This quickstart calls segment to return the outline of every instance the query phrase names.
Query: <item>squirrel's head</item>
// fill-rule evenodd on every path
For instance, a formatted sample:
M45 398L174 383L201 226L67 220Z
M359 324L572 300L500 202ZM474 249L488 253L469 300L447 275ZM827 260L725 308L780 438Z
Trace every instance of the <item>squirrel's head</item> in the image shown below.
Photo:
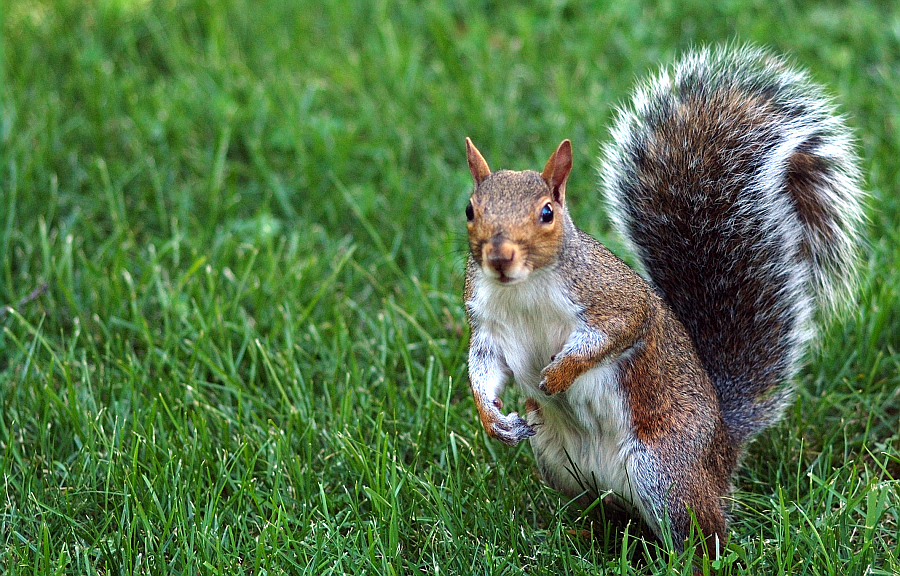
M530 273L555 261L562 243L567 216L565 206L565 186L572 164L572 152L569 140L564 140L550 157L542 173L527 170L519 172L503 170L492 173L481 154L467 137L466 141L468 165L475 182L475 188L466 209L469 246L474 260L485 275L502 284L512 284L525 279Z

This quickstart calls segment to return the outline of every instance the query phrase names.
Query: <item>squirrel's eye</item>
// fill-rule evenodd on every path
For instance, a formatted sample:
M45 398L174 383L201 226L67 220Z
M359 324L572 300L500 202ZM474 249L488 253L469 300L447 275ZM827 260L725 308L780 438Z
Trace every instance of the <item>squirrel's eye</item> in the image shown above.
M542 223L549 223L553 221L553 210L551 204L547 203L542 209L540 213L539 220Z
M470 222L474 220L474 210L472 205L470 201L465 210L466 216L468 221Z

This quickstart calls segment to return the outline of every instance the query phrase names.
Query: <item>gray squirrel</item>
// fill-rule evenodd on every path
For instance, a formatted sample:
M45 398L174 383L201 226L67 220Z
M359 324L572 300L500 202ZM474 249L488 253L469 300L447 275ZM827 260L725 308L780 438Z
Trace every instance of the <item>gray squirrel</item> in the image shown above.
M683 550L694 517L707 554L716 554L727 539L726 497L747 440L777 420L791 397L790 383L815 332L815 321L843 308L854 290L863 216L861 177L850 133L821 88L780 57L760 48L730 46L693 51L637 88L631 107L620 110L602 157L602 184L611 218L641 262L647 280L573 224L566 206L566 182L572 167L572 145L565 139L541 171L492 171L467 137L467 163L476 185L466 210L469 248L464 297L471 333L468 363L470 386L482 425L489 435L511 446L528 437L544 481L565 495L590 499L611 490L611 503L631 507L660 538L667 529L677 550ZM512 378L526 397L526 417L502 411L501 392Z

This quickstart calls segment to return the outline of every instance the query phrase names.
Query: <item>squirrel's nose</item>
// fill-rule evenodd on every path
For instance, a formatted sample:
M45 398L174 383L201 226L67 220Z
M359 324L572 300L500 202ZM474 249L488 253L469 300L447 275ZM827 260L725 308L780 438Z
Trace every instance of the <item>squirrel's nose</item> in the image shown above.
M486 260L489 266L499 271L502 271L512 263L514 259L514 254L510 250L508 254L503 254L491 253Z
M495 240L485 245L484 260L489 267L502 274L506 274L509 270L516 258L517 253L515 245L511 242L500 240Z

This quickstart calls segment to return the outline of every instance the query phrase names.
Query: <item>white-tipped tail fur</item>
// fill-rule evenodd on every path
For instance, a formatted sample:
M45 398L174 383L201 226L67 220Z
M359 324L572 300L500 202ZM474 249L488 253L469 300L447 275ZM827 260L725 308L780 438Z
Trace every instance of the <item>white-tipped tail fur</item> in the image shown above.
M774 421L791 395L785 383L796 371L812 334L815 314L832 312L848 301L855 287L864 197L852 137L831 101L806 73L758 47L727 47L694 51L638 88L630 107L621 109L612 132L613 142L604 148L601 175L612 220L639 256L647 275L686 327L718 391L729 432L739 442Z

